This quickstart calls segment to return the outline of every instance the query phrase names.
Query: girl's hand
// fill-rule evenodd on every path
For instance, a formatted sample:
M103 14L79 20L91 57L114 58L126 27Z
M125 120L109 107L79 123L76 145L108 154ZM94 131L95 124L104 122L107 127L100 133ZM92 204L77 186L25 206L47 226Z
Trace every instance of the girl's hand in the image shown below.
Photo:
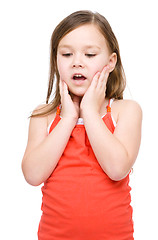
M86 92L82 99L80 106L80 108L83 114L89 110L93 110L94 112L99 113L100 111L101 106L105 98L106 86L109 74L109 67L108 65L104 67L101 73L99 72L97 72L94 76L90 86L89 87Z
M79 97L75 96L71 98L71 97L68 91L68 87L66 83L62 80L60 80L60 88L61 102L62 108L61 113L62 117L63 117L74 119L77 123L77 120L79 116Z

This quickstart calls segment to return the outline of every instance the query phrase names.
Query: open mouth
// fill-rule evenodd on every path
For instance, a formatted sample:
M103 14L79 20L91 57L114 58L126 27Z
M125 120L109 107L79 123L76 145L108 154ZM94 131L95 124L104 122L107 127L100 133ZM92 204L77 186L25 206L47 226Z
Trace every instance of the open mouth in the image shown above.
M84 75L80 74L74 74L73 77L74 80L85 80L86 78Z

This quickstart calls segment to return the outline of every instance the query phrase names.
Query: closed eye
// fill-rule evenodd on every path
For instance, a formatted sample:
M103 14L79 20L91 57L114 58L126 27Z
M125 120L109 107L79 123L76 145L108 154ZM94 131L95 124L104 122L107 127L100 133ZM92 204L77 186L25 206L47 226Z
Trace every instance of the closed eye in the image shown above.
M96 56L96 54L86 54L84 55L90 58Z
M62 54L62 56L69 57L73 54L71 53L64 53L66 54Z

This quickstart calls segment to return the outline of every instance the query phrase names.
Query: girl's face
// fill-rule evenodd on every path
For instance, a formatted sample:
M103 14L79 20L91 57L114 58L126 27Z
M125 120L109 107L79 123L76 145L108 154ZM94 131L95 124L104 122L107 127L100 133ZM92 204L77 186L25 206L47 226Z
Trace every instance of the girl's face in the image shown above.
M63 37L59 43L57 54L57 64L58 70L60 77L60 79L65 81L68 86L69 91L73 94L79 96L83 96L90 85L92 80L94 76L98 71L102 71L103 67L109 64L112 71L116 62L116 53L111 54L108 48L106 41L104 37L97 27L93 24L89 24L80 26L69 33Z

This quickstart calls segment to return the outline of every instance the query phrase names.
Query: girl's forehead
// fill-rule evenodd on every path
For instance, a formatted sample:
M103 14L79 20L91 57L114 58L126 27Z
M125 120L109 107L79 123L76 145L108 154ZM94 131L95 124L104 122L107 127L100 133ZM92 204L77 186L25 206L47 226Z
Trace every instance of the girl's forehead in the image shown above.
M95 46L99 47L106 44L106 40L104 36L96 25L92 24L85 24L87 25L82 25L76 28L67 34L61 39L59 43L59 47L73 45L75 46L80 45L84 45L91 46L95 45Z

